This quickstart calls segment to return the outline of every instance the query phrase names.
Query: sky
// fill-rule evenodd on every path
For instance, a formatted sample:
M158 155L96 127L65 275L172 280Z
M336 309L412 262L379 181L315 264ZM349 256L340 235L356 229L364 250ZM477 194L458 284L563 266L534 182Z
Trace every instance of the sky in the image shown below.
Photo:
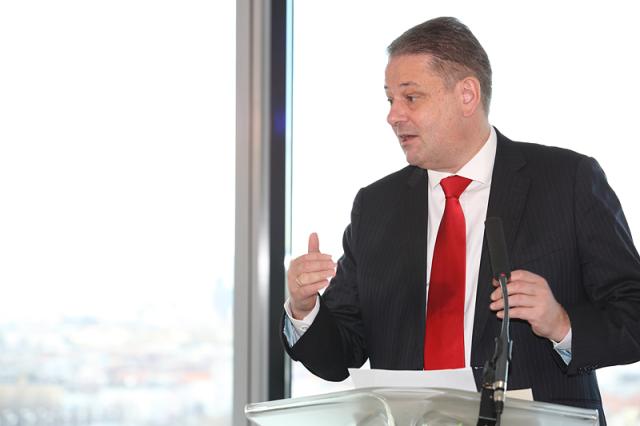
M235 3L120 1L104 3L75 1L42 2L0 4L0 129L0 286L8 290L0 301L3 319L55 315L129 316L143 305L169 307L189 313L197 303L211 312L216 282L232 288L235 188Z

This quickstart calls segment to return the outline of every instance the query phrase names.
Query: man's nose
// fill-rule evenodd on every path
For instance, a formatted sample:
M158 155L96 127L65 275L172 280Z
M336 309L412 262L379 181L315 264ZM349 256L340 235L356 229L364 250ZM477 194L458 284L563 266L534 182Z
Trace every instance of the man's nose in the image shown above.
M390 109L387 118L387 122L393 127L397 126L400 123L406 121L406 110L402 107L401 102L395 102L390 105Z

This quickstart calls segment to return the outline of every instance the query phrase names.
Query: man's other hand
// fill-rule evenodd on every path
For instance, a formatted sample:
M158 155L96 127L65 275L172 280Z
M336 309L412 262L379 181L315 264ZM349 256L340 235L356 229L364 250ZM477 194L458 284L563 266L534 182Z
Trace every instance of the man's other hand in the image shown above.
M290 262L287 275L287 281L290 298L291 313L295 319L303 319L315 306L318 291L324 288L328 285L329 281L335 274L336 263L333 262L331 256L320 252L318 235L315 232L309 235L308 249L308 253L298 257Z
M509 298L509 317L526 320L531 326L533 331L536 335L550 339L556 342L562 341L569 331L571 327L569 316L565 310L556 300L545 278L525 270L517 270L512 272L507 285L507 290ZM504 303L501 290L498 282L494 279L493 284L496 288L491 294L490 310L496 311L496 315L502 319L504 315Z

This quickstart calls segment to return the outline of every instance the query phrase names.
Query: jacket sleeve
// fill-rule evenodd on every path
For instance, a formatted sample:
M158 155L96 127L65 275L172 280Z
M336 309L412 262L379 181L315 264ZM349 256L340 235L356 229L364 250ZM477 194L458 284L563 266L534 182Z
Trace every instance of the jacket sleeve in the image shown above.
M575 193L576 236L581 265L583 285L589 301L579 305L565 307L571 320L572 332L572 359L567 369L567 374L579 374L610 365L633 363L640 360L640 258L632 240L631 234L618 198L608 184L604 173L593 158L584 158L579 165L576 176Z
M325 380L340 381L348 377L348 368L358 368L367 360L364 333L358 296L357 267L358 250L357 245L361 203L363 190L360 190L354 201L351 217L351 222L344 232L343 241L344 254L338 261L336 274L320 299L320 309L316 318L307 330L293 346L289 346L285 336L281 336L285 349L292 359L302 362L309 371Z

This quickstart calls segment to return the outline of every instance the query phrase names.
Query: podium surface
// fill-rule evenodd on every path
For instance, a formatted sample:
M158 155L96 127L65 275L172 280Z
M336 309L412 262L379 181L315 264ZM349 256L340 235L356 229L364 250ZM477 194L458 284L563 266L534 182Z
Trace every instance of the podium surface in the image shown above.
M312 396L249 404L245 408L246 417L258 426L285 426L289 425L312 426L340 425L375 426L443 426L454 425L475 426L477 422L481 394L467 391L433 388L364 388L353 390ZM597 410L592 410L539 402L514 399L507 399L501 421L502 425L578 426L583 425L597 426L599 423Z

